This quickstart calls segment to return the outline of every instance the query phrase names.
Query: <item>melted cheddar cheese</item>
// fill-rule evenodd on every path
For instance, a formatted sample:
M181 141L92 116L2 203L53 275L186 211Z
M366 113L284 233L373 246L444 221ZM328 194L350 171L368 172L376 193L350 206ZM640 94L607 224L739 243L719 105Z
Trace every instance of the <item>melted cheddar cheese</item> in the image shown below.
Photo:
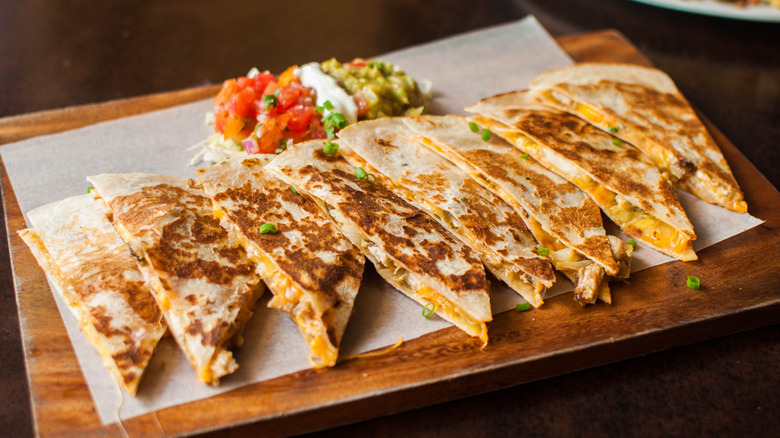
M604 186L598 183L585 173L580 171L576 176L563 170L552 161L543 150L543 146L521 133L512 130L505 125L479 116L479 122L489 126L547 167L559 174L564 176L592 197L595 201L619 227L632 236L652 246L677 257L684 261L694 260L697 258L692 248L692 241L688 236L673 227L625 200L618 201L618 195Z
M417 292L423 299L431 301L435 304L435 313L442 313L450 319L459 321L463 324L467 325L468 330L464 329L468 333L479 338L483 343L483 348L488 342L488 337L486 323L474 320L463 312L462 310L432 288L424 285L417 288Z
M422 204L425 206L424 210L438 221L464 238L466 244L472 248L484 248L477 251L486 266L500 279L519 292L535 307L540 307L543 303L540 293L545 289L544 285L527 275L519 272L502 258L494 254L491 261L481 254L488 251L469 228L461 226L451 214L430 202L427 198L417 196L414 192L403 186L394 182L379 172L362 158L354 153L350 152L345 154L349 161L359 164L365 170L375 175L382 184L397 193L410 202ZM479 175L479 180L494 186ZM469 175L478 174L478 172L471 171ZM429 139L424 140L429 143Z
M241 233L237 232L236 236L238 244L243 247L249 260L256 265L259 274L273 294L268 306L283 311L289 314L299 328L310 349L308 359L315 368L328 367L335 365L338 355L338 349L330 342L325 325L322 318L311 318L311 315L317 315L312 304L302 289L286 274L280 269ZM213 205L213 211L215 218L222 220L224 214L217 205Z
M634 145L641 146L641 150L652 160L654 164L671 178L673 182L684 175L674 175L671 170L674 154L670 151L643 134L638 134L632 130L628 130L615 121L606 117L606 115L587 105L577 102L569 101L569 99L557 98L552 91L548 91L543 94L544 99L556 105L569 107L573 111L589 122L601 128L602 130L607 131L611 128L618 128L622 134L618 136Z

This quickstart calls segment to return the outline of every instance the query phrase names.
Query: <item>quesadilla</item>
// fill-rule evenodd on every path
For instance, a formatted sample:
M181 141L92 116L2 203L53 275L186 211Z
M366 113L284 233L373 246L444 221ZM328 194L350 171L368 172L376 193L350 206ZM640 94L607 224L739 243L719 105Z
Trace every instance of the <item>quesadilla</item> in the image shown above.
M485 99L466 109L479 114L475 120L490 128L547 167L570 181L586 192L623 231L658 251L684 261L697 259L691 243L696 237L692 226L679 202L673 185L653 164L648 158L637 150L575 116L543 105L532 94L525 92L513 92Z
M376 176L381 183L416 207L426 212L476 252L491 272L536 307L542 304L541 292L555 282L555 275L549 260L537 254L538 245L518 213L508 204L475 181L453 164L415 141L413 132L407 128L401 118L384 118L351 125L339 132L340 152L348 162Z
M227 346L232 341L238 346L242 341L239 334L252 313L251 309L263 290L260 278L243 250L213 216L210 199L200 191L189 187L186 179L167 176L137 173L123 174L107 173L88 178L109 210L112 223L128 245L147 281L151 284L172 334L192 364L200 381L217 385L220 377L235 371L238 366Z
M582 63L548 72L535 78L530 84L531 90L549 104L580 117L636 147L649 156L660 169L671 174L681 187L707 202L741 213L748 211L743 195L726 161L716 143L690 105L678 90L669 76L657 69L625 64Z
M598 295L604 301L610 302L609 288L605 281L603 286L593 284L594 274L622 279L628 278L632 248L615 237L606 235L598 206L581 190L565 179L551 171L498 136L483 141L479 133L479 127L471 123L463 116L408 116L402 120L415 134L418 143L431 149L452 162L486 188L500 197L520 214L536 239L543 247L550 250L549 256L554 266L577 284L574 296L581 305L595 301L594 291L602 290ZM589 276L579 272L593 262L601 269L588 268ZM592 280L580 284L585 277Z
M82 195L49 204L30 211L27 215L32 227L19 232L54 286L76 316L83 332L102 357L104 366L110 371L117 382L128 394L135 395L144 372L160 339L166 331L166 326L149 287L128 248L106 217L103 207L89 195Z
M349 319L360 284L365 261L363 255L335 226L324 211L311 199L292 190L289 186L262 168L274 155L255 155L248 158L233 159L196 171L198 181L212 201L214 212L224 225L235 233L259 273L274 296L268 306L289 313L310 348L309 359L315 367L334 366L337 360L339 344Z
M307 193L320 202L341 230L372 262L380 275L399 290L472 336L478 337L485 345L488 339L486 322L492 320L487 279L482 264L472 250L450 234L437 222L379 184L355 176L355 168L347 163L331 145L328 155L323 150L327 142L313 139L290 148L265 167L303 193Z

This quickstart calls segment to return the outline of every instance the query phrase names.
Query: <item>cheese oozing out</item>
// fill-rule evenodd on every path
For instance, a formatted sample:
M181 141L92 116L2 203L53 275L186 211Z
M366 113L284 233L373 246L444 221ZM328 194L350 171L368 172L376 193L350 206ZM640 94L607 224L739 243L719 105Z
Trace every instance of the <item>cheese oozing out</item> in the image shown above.
M359 248L374 265L377 272L387 281L423 306L429 303L434 303L434 313L453 324L471 336L477 337L486 345L488 341L488 336L486 323L473 317L434 288L426 284L424 280L417 275L401 266L376 244L371 241L360 229L347 219L336 209L329 209L328 212L344 234L355 246Z
M484 117L478 117L480 123L490 127L512 142L518 147L528 153L545 166L568 179L591 197L612 220L625 232L633 237L642 241L666 254L676 257L683 261L697 260L697 256L693 250L690 237L637 206L632 204L626 199L605 186L598 183L585 172L567 162L552 151L519 132L511 130L505 125Z
M377 181L400 195L409 202L423 205L425 211L449 229L454 231L457 236L462 237L465 243L472 248L484 248L472 231L460 224L458 220L449 213L434 204L424 197L419 196L407 188L390 180L353 151L349 150L342 153L350 162L358 164L376 177ZM520 271L495 253L490 259L482 254L482 251L478 251L481 260L495 276L502 280L528 300L536 308L543 304L541 293L546 288L543 284L532 277Z
M326 316L319 313L309 297L300 287L254 244L248 239L241 232L231 225L239 245L243 247L249 260L256 265L257 271L273 294L268 306L288 313L297 325L310 349L308 360L316 368L330 367L336 364L338 357L338 348L332 344L327 333ZM213 213L216 219L222 220L225 216L217 204L213 204Z

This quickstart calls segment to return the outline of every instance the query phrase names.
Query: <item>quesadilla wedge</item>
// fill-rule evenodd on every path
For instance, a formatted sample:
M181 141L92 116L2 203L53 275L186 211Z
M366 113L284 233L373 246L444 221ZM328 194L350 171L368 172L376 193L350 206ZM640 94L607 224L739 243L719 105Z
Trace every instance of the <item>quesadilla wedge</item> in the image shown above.
M201 191L189 187L185 178L137 173L123 174L107 173L88 178L109 210L112 223L128 245L146 279L153 287L157 302L161 308L173 336L190 361L200 381L216 385L221 377L234 371L238 366L227 346L231 342L239 346L243 339L237 336L252 313L251 309L263 290L260 278L243 250L213 216L210 199Z
M198 181L207 195L211 198L215 215L238 236L238 240L256 266L259 273L274 296L268 306L290 314L310 348L309 360L316 368L336 365L340 341L347 325L360 284L365 261L362 254L335 226L315 201L290 189L290 186L262 168L274 155L254 155L247 158L232 159L196 171ZM269 233L270 225L276 230Z
M543 105L529 92L513 92L485 99L466 109L479 114L475 119L503 137L550 169L572 182L589 195L595 202L623 231L658 251L684 261L697 259L691 243L696 237L693 228L679 203L673 185L647 158L637 150L582 120L565 112Z
M576 284L575 297L580 304L592 303L595 299L592 292L601 290L598 295L603 301L610 302L609 287L596 285L591 281L580 284L585 277L593 279L600 269L601 277L628 278L632 247L611 236L606 235L598 206L581 190L498 136L492 136L487 142L481 138L478 126L473 125L463 116L422 116L402 118L403 122L415 133L418 143L429 148L452 162L486 188L494 193L510 205L520 214L538 242L550 251L549 256L554 266ZM592 275L584 276L579 271L594 262L599 268L588 268Z
M348 162L376 176L381 183L416 207L426 212L476 252L491 272L527 300L535 308L543 303L541 292L555 282L555 275L549 260L537 254L538 245L519 214L510 206L443 157L417 143L412 132L400 118L384 118L351 125L339 132L340 152Z
M27 214L32 227L19 232L54 286L76 316L83 332L102 357L104 366L110 371L117 382L128 394L135 395L144 372L160 339L166 331L166 325L149 287L126 245L106 217L103 207L89 195L81 195L56 202L34 209Z
M379 274L392 285L421 305L432 306L435 313L486 344L488 339L486 323L492 319L487 279L482 265L476 254L434 220L382 186L356 177L354 168L336 152L332 156L323 151L327 141L313 140L294 146L283 153L265 167L302 192L309 194L320 202L344 234L371 260Z
M548 72L538 76L530 84L531 90L542 98L544 102L580 117L636 147L649 156L662 171L670 173L680 186L705 201L741 213L747 212L747 206L742 193L721 151L695 112L668 75L658 69L626 64L582 63Z

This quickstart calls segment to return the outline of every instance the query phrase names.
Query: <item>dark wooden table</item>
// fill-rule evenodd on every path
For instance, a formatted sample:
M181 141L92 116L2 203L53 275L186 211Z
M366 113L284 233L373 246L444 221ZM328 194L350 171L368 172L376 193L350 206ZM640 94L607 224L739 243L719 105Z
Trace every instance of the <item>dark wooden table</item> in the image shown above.
M92 2L18 1L0 1L0 117L212 84L259 66L277 72L299 61L369 56L469 30L518 19L532 12L555 37L609 28L621 30L654 64L668 72L691 102L715 124L777 188L780 179L780 24L742 22L664 10L625 0L452 1L316 2L201 2L171 1L142 4L134 1ZM321 432L314 435L433 436L572 436L589 435L628 436L775 436L780 423L780 326L774 325L491 393ZM8 252L0 251L0 436L31 436L33 431ZM234 436L228 430L216 436Z

